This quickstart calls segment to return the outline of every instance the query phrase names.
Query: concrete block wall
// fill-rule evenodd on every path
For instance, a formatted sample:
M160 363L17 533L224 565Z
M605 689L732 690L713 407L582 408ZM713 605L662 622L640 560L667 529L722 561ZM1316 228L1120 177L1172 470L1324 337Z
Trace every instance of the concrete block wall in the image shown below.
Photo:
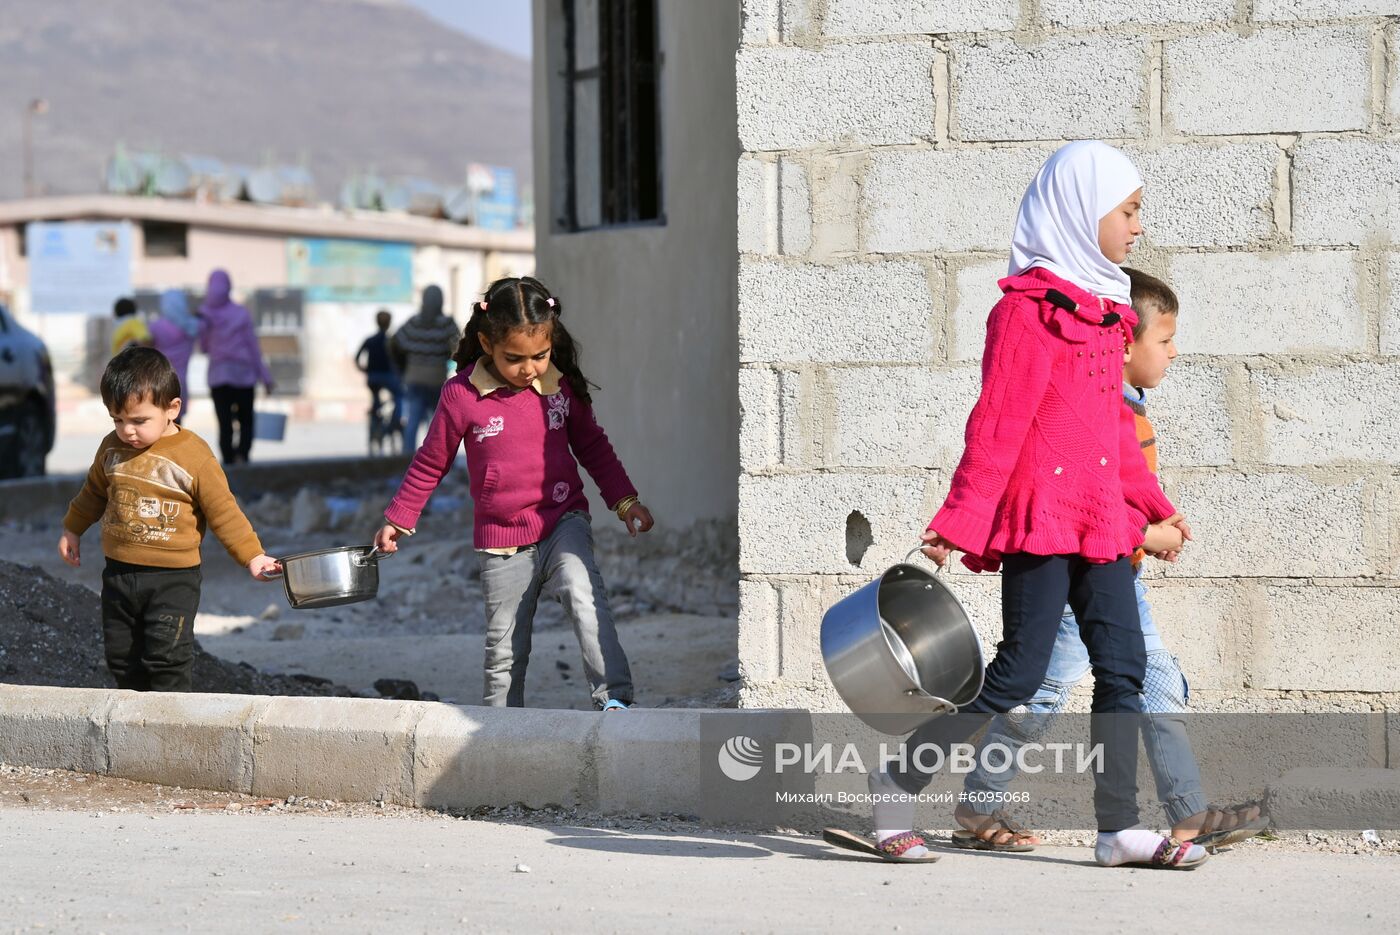
M1165 277L1181 295L1178 365L1151 400L1168 492L1193 522L1198 539L1178 566L1150 569L1163 630L1187 668L1198 707L1344 702L1400 705L1400 101L1400 1L1384 0L746 0L736 67L740 144L738 207L741 437L741 658L745 704L841 708L823 672L817 640L823 610L909 551L944 494L978 384L986 312L999 295L1016 205L1037 164L1065 140L1102 137L1130 151L1145 176L1145 238L1130 262ZM1000 628L996 582L960 573L957 583L988 642Z

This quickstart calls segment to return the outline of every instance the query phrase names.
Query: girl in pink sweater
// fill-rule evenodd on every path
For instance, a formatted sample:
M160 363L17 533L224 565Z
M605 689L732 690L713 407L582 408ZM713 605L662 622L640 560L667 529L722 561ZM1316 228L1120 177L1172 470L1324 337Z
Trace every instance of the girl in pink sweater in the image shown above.
M1023 197L1016 222L1008 277L1000 282L1004 296L989 314L980 396L967 422L964 453L951 482L949 495L924 534L924 552L941 566L955 549L972 571L1002 571L1003 633L980 694L956 716L936 718L909 738L903 759L870 776L879 846L887 857L931 860L922 840L912 833L914 798L934 777L925 765L945 761L932 752L968 738L991 717L1029 701L1045 676L1065 604L1077 614L1095 677L1092 711L1092 721L1090 743L1104 745L1104 769L1096 775L1097 861L1105 865L1135 864L1180 869L1195 867L1207 857L1204 849L1136 828L1137 717L1146 659L1130 559L1152 521L1182 521L1144 462L1130 410L1119 399L1125 354L1137 317L1129 305L1129 279L1120 267L1141 231L1142 178L1125 154L1099 141L1066 144L1042 166Z
M591 409L590 385L579 369L576 346L560 320L562 306L544 285L531 277L496 280L474 308L455 356L459 371L443 387L441 400L425 437L388 509L374 543L392 553L401 537L411 534L429 498L465 444L474 514L474 545L478 553L487 618L484 701L491 706L523 706L534 613L541 595L559 601L574 625L595 707L609 711L629 708L634 697L629 665L620 644L592 547L588 502L578 468L581 463L599 487L604 499L634 537L654 524Z

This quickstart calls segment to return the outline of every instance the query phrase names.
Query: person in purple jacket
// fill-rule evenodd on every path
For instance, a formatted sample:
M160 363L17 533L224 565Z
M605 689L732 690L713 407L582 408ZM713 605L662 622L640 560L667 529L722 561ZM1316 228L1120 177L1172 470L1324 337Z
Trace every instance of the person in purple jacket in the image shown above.
M477 303L455 355L459 372L443 386L439 407L374 540L377 548L396 552L400 537L411 535L425 505L465 443L474 513L474 545L478 553L487 618L484 700L488 706L523 706L534 613L541 595L561 602L579 640L594 707L607 711L626 709L634 699L628 660L621 647L593 551L588 501L578 469L580 462L600 488L603 498L633 536L651 529L654 522L593 413L588 382L579 369L576 346L560 320L561 304L540 281L524 277L497 280Z
M200 320L190 312L186 295L182 290L170 289L162 292L160 296L160 316L150 323L149 327L154 347L168 359L179 381L181 404L180 414L175 421L177 425L182 423L183 416L187 412L190 393L187 376L189 364L200 329Z
M224 464L247 463L253 438L253 416L255 387L261 382L270 394L275 385L260 348L251 316L247 308L231 301L231 279L226 271L217 268L210 275L205 297L199 311L201 318L200 347L209 356L208 381L219 424L219 444Z

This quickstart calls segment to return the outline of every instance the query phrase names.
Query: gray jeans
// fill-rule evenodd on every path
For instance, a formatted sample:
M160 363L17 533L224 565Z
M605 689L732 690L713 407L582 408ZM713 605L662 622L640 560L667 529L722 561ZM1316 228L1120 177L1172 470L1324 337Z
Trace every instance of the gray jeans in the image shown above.
M533 617L541 594L559 601L575 629L595 707L613 699L630 704L634 696L628 660L622 648L607 600L606 589L593 554L593 542L589 517L584 512L570 511L544 540L508 556L478 552L486 611L485 677L484 704L494 706L524 707L524 680L532 644Z

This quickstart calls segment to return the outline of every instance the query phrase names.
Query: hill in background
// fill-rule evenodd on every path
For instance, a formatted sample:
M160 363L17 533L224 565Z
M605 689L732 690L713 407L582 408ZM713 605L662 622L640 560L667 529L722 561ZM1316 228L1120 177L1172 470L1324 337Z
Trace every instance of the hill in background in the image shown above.
M130 149L204 155L256 167L267 162L308 164L322 199L334 200L346 175L373 167L382 177L419 176L444 184L461 183L468 161L514 167L523 183L530 179L530 64L441 24L400 0L137 0L5 0L0 26L0 199L22 196L21 117L29 99L46 98L51 110L34 121L36 181L47 194L99 191L105 162L120 141Z

